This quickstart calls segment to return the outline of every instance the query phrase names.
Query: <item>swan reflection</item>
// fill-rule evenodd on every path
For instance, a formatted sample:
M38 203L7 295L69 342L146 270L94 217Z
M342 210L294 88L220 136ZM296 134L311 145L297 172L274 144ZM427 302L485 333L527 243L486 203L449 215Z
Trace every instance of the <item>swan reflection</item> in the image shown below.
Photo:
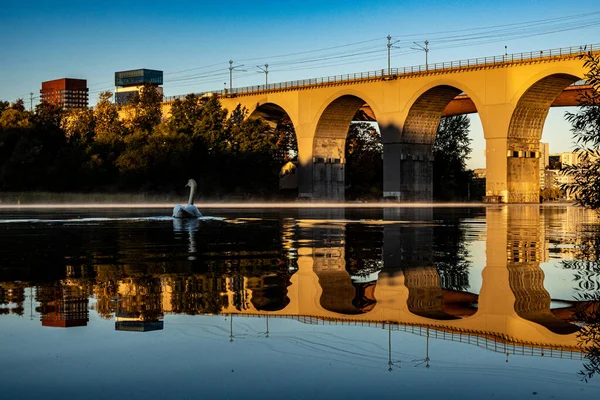
M173 218L173 229L176 234L183 233L187 232L188 244L188 253L190 253L188 260L192 261L197 259L195 255L197 253L196 236L195 236L200 224L200 220L196 219L185 219Z

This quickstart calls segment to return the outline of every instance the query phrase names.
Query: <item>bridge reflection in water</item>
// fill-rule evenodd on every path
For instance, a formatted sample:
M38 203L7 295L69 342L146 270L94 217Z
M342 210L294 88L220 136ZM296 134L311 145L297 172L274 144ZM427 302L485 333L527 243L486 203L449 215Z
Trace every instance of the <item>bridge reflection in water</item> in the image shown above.
M122 270L95 264L95 278L77 278L67 268L67 276L59 282L37 285L36 299L43 326L67 327L87 325L89 297L96 297L94 307L100 316L116 320L116 330L141 331L168 329L168 316L174 314L217 314L261 318L288 318L311 324L342 324L387 328L390 332L400 330L432 338L464 342L500 353L557 357L583 358L577 334L579 327L572 317L577 302L570 299L552 299L544 285L544 273L539 265L548 259L548 237L556 227L552 212L536 205L512 206L490 206L470 221L470 241L485 241L485 260L468 259L464 223L437 221L431 208L413 208L383 209L384 217L367 220L345 219L344 209L300 211L296 218L279 218L270 229L261 231L263 241L247 243L242 249L235 243L209 261L217 267L198 273L182 268L213 249L202 248L205 243L198 225L174 226L174 234L189 242L185 264L175 263L170 267L144 269L140 266L129 266ZM17 282L0 284L8 303L16 303L22 314L26 286ZM239 226L238 231L257 236L255 228ZM551 307L552 300L563 300L564 308ZM235 257L225 255L237 248ZM567 208L569 212L581 213L579 209ZM235 328L234 318L230 318L231 330Z
M356 221L346 221L342 211L324 215L322 219L300 218L285 229L292 250L297 251L297 271L289 274L273 274L260 277L221 277L211 283L219 287L219 297L209 312L243 316L292 318L303 322L323 324L357 324L401 330L437 338L461 341L508 354L572 357L582 358L576 334L580 327L571 322L572 307L551 311L551 298L544 286L544 274L539 265L546 257L545 229L538 206L499 206L498 208L488 207L486 213L486 264L483 270L481 288L468 288L468 276L461 276L461 270L445 276L434 261L435 255L443 251L444 240L434 240L436 226L431 209L386 209L384 221L356 232ZM162 279L164 313L180 311L169 307L182 288L171 278Z

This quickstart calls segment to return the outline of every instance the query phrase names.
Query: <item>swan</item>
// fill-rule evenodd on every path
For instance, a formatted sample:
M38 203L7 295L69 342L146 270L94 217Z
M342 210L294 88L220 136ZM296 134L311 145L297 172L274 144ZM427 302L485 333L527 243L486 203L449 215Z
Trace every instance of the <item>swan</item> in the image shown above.
M193 179L189 179L188 184L187 182L186 187L190 187L190 194L187 206L176 205L173 210L173 218L198 218L203 216L198 209L194 204L194 199L197 187L197 182Z

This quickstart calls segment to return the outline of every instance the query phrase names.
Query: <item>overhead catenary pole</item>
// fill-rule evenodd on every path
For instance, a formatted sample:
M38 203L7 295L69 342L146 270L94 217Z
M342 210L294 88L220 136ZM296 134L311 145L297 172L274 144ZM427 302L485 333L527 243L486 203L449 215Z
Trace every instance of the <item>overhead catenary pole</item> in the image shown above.
M31 92L30 93L30 110L32 113L33 109L33 94L35 93Z
M268 85L268 73L269 73L268 69L269 65L268 64L264 64L264 67L259 65L257 65L257 69L258 67L264 74L265 72L265 89L267 89Z
M231 60L229 60L229 72L230 76L229 83L229 87L230 93L232 90L232 79L233 65L233 61Z
M425 66L427 71L428 69L428 50L429 52L428 44L429 44L428 40L425 40L424 42L425 46L424 46L417 42L413 42L414 44L418 46L418 48L417 49L413 48L411 49L418 50L423 50L425 53Z
M238 66L233 66L233 61L231 60L229 60L229 78L230 76L229 83L229 90L231 94L232 92L232 74L234 69L239 67L242 66L243 66L243 64ZM239 70L242 71L246 71L244 70Z
M429 44L428 40L425 40L425 49L426 65L426 70L428 70L428 50L429 52L428 46L428 42Z
M388 35L387 38L387 61L388 71L388 75L390 75L391 69L391 54L390 56L392 44L391 43L391 35Z

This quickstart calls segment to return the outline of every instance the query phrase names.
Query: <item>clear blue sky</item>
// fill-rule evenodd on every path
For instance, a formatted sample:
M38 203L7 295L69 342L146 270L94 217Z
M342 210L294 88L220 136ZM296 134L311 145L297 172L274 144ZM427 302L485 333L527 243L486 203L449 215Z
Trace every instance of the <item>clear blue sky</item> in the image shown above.
M412 41L430 40L429 63L503 54L505 44L509 53L600 42L600 14L568 20L562 18L600 11L597 1L441 1L270 1L255 2L231 0L227 2L183 1L172 2L138 1L117 2L41 1L3 3L0 22L0 100L29 99L30 91L38 95L42 81L65 77L87 79L90 90L90 102L94 104L100 91L113 89L114 71L140 68L163 69L165 96L219 89L229 82L228 59L243 67L234 72L233 86L261 85L266 77L255 65L269 64L269 81L273 82L380 69L387 66L386 36L390 34L400 47L393 50L392 67L424 64L424 52L409 49ZM551 110L543 140L550 142L551 152L568 151L571 147L567 124L563 122L564 109ZM484 143L480 123L473 118L474 152L470 167L484 167ZM543 26L531 26L522 33L512 28L492 33L493 26L551 19L557 19ZM491 33L488 37L475 40L444 42L448 37L476 33ZM487 28L480 32L468 29Z

